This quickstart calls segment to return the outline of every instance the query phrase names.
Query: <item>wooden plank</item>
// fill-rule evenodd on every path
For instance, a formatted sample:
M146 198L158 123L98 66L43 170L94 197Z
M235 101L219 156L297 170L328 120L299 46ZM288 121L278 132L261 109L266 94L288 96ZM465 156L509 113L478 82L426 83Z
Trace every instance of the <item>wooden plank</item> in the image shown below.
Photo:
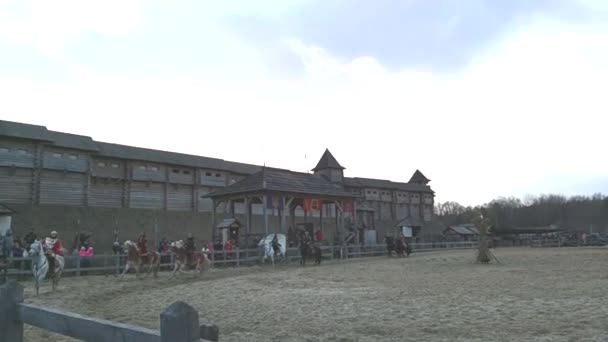
M23 342L23 323L15 319L17 306L21 302L23 301L23 287L14 280L8 280L8 282L0 287L0 341L13 342Z
M43 307L31 304L18 304L17 308L19 321L50 331L81 340L95 342L118 341L138 342L161 341L160 335L158 331L126 324L112 322L107 320L93 318L74 313L53 309Z

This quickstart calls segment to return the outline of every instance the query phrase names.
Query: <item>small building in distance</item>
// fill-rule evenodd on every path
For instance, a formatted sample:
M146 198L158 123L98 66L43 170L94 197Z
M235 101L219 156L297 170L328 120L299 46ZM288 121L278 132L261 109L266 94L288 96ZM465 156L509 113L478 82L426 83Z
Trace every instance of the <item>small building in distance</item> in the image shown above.
M467 224L463 224L451 226L448 226L443 232L444 237L449 241L475 241L479 239L479 232L477 228L474 224L469 223Z

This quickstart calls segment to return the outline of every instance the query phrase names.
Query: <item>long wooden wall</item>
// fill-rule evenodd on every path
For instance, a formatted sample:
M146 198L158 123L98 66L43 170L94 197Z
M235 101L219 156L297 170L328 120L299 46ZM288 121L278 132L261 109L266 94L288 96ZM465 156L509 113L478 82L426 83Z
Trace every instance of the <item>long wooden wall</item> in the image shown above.
M92 152L64 148L23 140L0 138L0 202L30 204L49 204L112 208L130 208L193 212L210 212L212 208L211 200L201 197L215 189L221 188L243 179L246 175L230 173L224 170L205 169L143 161L108 158ZM407 217L413 217L428 221L432 218L433 194L374 188L351 188L352 193L364 196L364 205L375 210L373 214L376 221L398 220ZM262 206L255 204L252 209L253 215L262 215ZM324 216L334 217L334 209L329 207ZM244 213L244 207L238 203L235 208L237 213ZM220 206L217 211L227 211L228 208ZM303 216L303 212L297 211L296 216Z

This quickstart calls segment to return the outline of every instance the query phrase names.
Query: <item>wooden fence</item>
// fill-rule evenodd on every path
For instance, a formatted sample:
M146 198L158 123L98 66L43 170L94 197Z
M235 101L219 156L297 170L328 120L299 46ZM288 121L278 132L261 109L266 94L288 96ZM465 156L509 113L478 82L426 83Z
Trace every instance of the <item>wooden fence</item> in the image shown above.
M77 276L89 274L119 274L123 269L126 259L125 255L109 254L104 254L87 257L81 257L77 255L68 255L64 258L66 262L63 274ZM340 260L365 257L370 257L386 255L386 244L365 246L354 245L344 246L337 246L327 245L321 246L323 260ZM210 254L210 262L213 267L238 267L259 264L262 256L259 249L248 249L242 250L236 249L230 252L216 251ZM415 243L410 245L413 252L422 252L452 249L466 249L477 248L477 242L436 242L434 243ZM8 272L8 276L31 276L31 258L13 258L13 266ZM174 264L173 255L168 254L161 257L161 270L171 270ZM300 261L300 252L298 248L288 248L287 253L287 263Z
M89 274L119 274L123 269L126 259L125 255L109 254L105 254L88 257L81 257L77 255L66 255L64 275L73 275L77 276ZM370 257L386 255L386 244L365 246L354 245L344 246L337 246L327 245L321 246L323 260L340 260L364 257ZM216 251L210 254L210 262L213 267L238 267L259 264L262 256L259 249L248 249L242 250L236 249L230 252ZM477 248L477 242L436 242L434 243L415 243L410 245L413 252L422 252L451 249L464 249ZM31 276L31 258L12 258L12 267L8 271L8 276ZM161 256L161 270L173 269L174 261L173 255L168 254ZM288 248L287 253L287 263L300 261L300 252L298 248Z
M47 308L35 305L23 303L23 287L13 280L9 280L6 284L0 286L0 342L22 342L24 323L56 333L84 341L99 342L142 342L147 341L172 342L219 341L219 328L205 321L201 326L197 311L186 303L178 301L170 305L160 313L160 331L89 317L61 310Z

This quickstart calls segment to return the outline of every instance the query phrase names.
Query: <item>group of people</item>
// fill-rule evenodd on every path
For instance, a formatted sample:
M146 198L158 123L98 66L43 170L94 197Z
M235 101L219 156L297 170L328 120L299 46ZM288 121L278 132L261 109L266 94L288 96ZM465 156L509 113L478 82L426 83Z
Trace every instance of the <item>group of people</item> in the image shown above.
M184 241L184 245L183 247L186 253L187 259L187 263L193 260L194 255L197 250L196 242L194 237L192 233L189 233ZM167 238L163 237L159 243L157 251L161 256L161 262L164 263L169 262L169 255L171 251L171 245ZM138 237L136 244L140 257L144 258L144 259L148 257L148 241L145 232ZM114 246L120 246L120 244L115 243Z

